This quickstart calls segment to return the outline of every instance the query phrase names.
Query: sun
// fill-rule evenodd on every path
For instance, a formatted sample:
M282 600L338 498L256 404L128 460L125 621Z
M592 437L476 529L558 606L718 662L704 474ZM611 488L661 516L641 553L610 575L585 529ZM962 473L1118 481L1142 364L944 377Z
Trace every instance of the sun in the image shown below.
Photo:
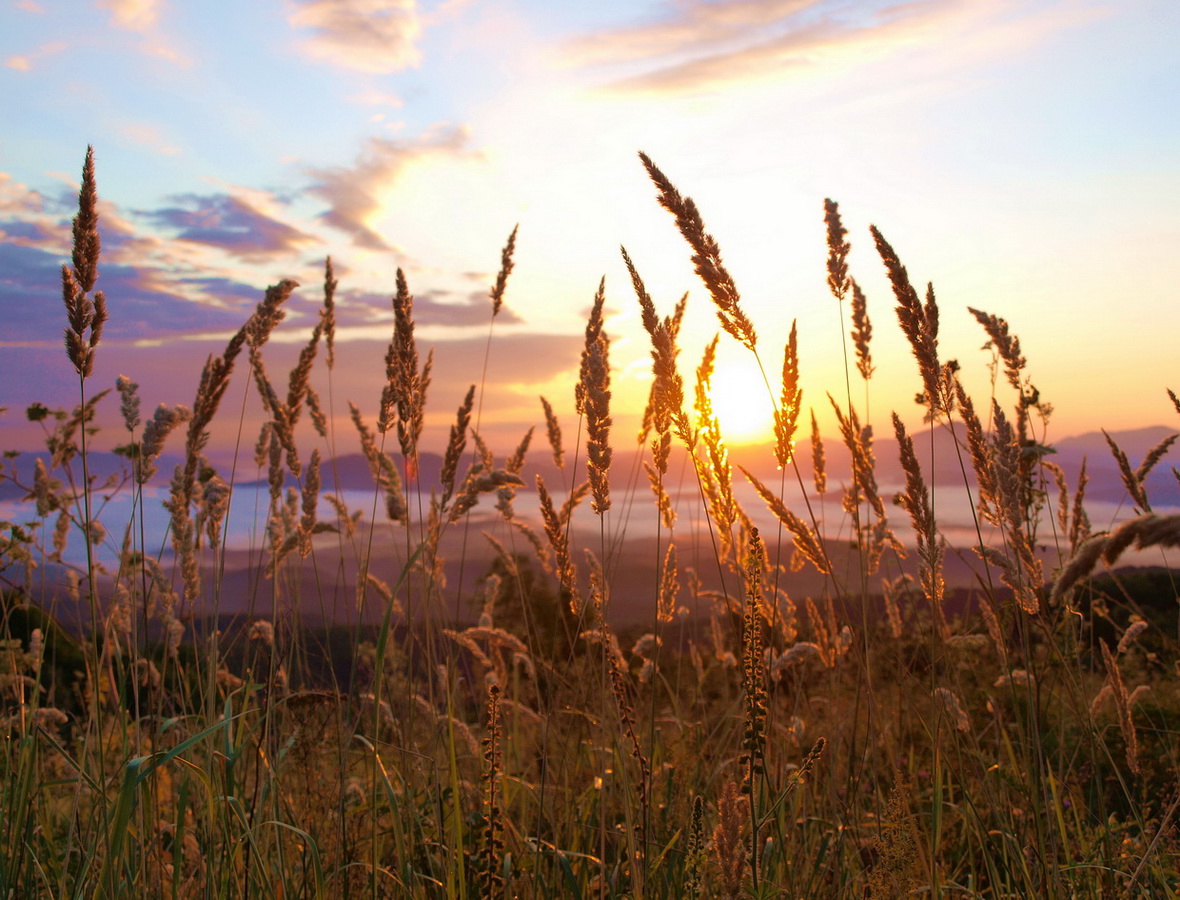
M723 439L729 445L740 445L773 441L774 407L759 368L751 357L719 361L711 382L711 397Z

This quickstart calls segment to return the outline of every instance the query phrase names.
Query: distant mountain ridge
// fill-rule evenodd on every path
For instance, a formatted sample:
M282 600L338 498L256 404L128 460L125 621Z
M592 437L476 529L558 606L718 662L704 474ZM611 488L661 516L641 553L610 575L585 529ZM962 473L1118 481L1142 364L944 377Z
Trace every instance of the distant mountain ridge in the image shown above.
M1072 489L1085 459L1089 481L1086 497L1117 503L1127 495L1115 460L1101 431L1093 431L1052 441L1049 459L1061 466ZM969 457L956 446L955 436L965 446L964 426L957 424L954 433L945 425L911 434L924 476L932 485L962 485L965 468L969 483L975 484ZM564 470L555 466L548 445L534 445L525 459L523 491L535 490L535 477L540 474L549 488L559 490L585 478L584 454L568 449ZM367 460L361 453L350 453L325 461L321 467L322 491L370 490L374 484ZM1157 506L1180 506L1180 483L1170 469L1180 466L1180 442L1176 443L1152 471L1147 480L1148 495ZM1137 467L1147 453L1176 430L1161 425L1110 432L1111 436L1129 458L1132 468ZM895 437L878 433L873 443L878 484L891 489L905 483ZM761 479L771 480L777 468L770 446L743 446L730 448L731 463L744 466ZM850 478L850 454L839 439L824 438L827 476L837 485ZM98 485L131 469L126 459L106 450L89 453L89 468ZM420 452L416 484L426 492L439 486L444 456L434 452ZM23 452L6 462L7 471L15 471L20 483L31 486L36 458L49 459L47 450ZM619 483L630 473L639 471L639 450L633 446L615 448L612 480ZM164 486L181 457L165 453L157 462L159 473L153 483L158 488ZM239 465L238 486L257 486L266 482L250 460L248 466ZM811 448L805 439L796 445L797 459L805 481L812 476ZM27 491L6 478L0 481L0 501L21 501ZM458 478L462 478L473 457L469 447L460 464ZM400 454L392 454L403 472ZM288 474L288 483L294 487L297 481ZM504 457L499 456L495 464L503 465ZM221 468L222 476L228 478L228 470Z

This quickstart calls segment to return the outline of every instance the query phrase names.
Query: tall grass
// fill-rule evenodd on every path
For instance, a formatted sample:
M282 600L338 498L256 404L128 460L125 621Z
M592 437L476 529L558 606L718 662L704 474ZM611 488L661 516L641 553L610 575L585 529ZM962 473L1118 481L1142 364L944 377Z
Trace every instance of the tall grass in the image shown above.
M433 356L419 354L409 282L397 272L393 328L377 411L347 404L374 486L366 509L350 510L331 473L348 439L335 431L335 275L326 263L323 312L281 392L263 359L295 283L270 287L245 325L205 365L192 407L162 407L143 424L136 383L119 378L126 477L99 485L87 461L104 439L93 423L106 392L91 385L107 307L96 287L100 254L93 155L87 152L71 264L63 267L67 360L78 374L78 396L63 409L29 408L47 436L30 481L12 453L0 475L28 492L20 520L2 523L3 634L0 687L6 733L0 794L0 896L9 897L1071 897L1171 897L1180 887L1176 818L1180 692L1175 586L1169 575L1093 576L1132 549L1180 546L1180 519L1152 511L1145 481L1172 438L1136 466L1110 441L1136 515L1108 533L1090 533L1083 472L1072 486L1043 441L1047 413L1008 322L974 309L1005 378L985 401L973 400L937 347L940 310L932 286L921 294L879 229L871 234L895 295L898 322L913 348L929 432L910 434L897 413L889 418L900 451L902 530L879 481L871 401L873 329L836 203L825 202L829 286L856 353L829 399L852 464L839 522L828 521L824 443L811 408L811 472L801 465L795 439L803 409L795 324L785 340L782 378L772 385L759 354L759 336L700 212L645 155L641 160L688 245L727 336L755 355L776 412L769 461L783 469L778 486L732 466L710 393L715 340L686 385L678 343L683 304L661 316L631 257L623 253L652 347L652 385L638 442L660 528L644 581L651 625L622 633L610 610L630 559L618 517L648 490L614 469L610 351L598 286L580 364L573 445L546 397L538 408L560 484L528 471L531 429L502 463L479 434L485 375L466 392L449 433L439 485L422 484L420 460ZM967 598L948 589L938 497L928 477L939 428L950 434L976 520L975 585ZM269 502L257 524L253 615L224 620L227 521L252 443ZM267 420L220 472L205 451L239 368L241 392L260 396ZM495 508L491 564L466 599L445 578L446 536L459 532L466 567L473 510L480 503ZM353 593L334 626L304 627L308 582L322 598L346 584ZM489 294L489 340L513 271L514 229ZM134 496L130 521L105 522L96 499L117 490ZM154 477L157 461L174 433L183 433L182 460L165 486ZM170 515L167 534L149 534L144 510L155 484ZM377 577L382 529L395 533L396 577ZM541 521L516 513L516 492L536 488ZM672 491L677 466L690 473L696 508ZM744 509L734 479L747 478L766 509ZM792 574L806 568L820 588L802 595ZM59 621L80 607L85 627L70 632ZM700 535L677 521L701 513L708 528ZM66 554L69 539L84 541L84 562Z

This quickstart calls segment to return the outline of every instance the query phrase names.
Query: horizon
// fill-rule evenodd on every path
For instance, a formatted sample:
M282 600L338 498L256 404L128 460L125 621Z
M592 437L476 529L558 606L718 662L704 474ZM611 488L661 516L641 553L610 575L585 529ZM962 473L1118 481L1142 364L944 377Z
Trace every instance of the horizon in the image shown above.
M646 150L682 193L696 200L754 319L772 387L792 320L797 320L805 417L814 408L826 437L837 431L825 394L846 397L842 346L848 318L826 289L823 198L838 200L852 246L851 272L864 287L874 328L873 422L885 434L889 409L917 426L916 373L867 224L878 224L919 286L931 280L943 311L940 355L960 360L969 392L988 391L986 338L966 306L1004 317L1021 340L1031 379L1054 409L1049 438L1168 424L1169 333L1147 323L1165 319L1180 265L1163 250L1180 239L1179 119L1166 116L1180 72L1161 23L1180 20L1180 8L1163 2L835 3L702 2L555 10L537 3L380 1L381 16L353 16L350 0L293 0L237 11L233 29L219 28L219 13L151 0L103 0L72 15L31 0L16 0L2 12L0 108L10 127L0 146L0 294L10 312L0 362L5 391L0 441L7 448L37 443L22 410L33 402L74 406L77 390L59 340L65 322L56 270L67 257L78 174L86 144L95 145L104 255L98 279L111 311L92 384L108 388L121 373L142 384L144 405L191 403L201 365L245 320L267 285L289 276L302 282L265 354L272 373L285 375L317 314L324 258L331 254L339 281L337 349L349 359L333 373L337 424L348 429L346 400L372 418L382 386L394 268L404 267L414 296L420 346L437 351L424 445L440 446L468 384L479 384L480 430L500 452L512 448L529 425L544 426L537 395L546 395L572 433L572 395L586 314L599 279L605 275L616 435L632 436L651 381L649 347L618 246L626 245L662 315L689 292L679 367L687 382L717 324L713 306L635 153ZM747 352L722 334L715 391L731 445L768 432L769 393L758 426L724 418L753 392ZM504 307L493 327L489 294L506 236L521 225ZM214 430L212 450L228 453L237 424ZM247 406L243 442L250 445L262 411Z

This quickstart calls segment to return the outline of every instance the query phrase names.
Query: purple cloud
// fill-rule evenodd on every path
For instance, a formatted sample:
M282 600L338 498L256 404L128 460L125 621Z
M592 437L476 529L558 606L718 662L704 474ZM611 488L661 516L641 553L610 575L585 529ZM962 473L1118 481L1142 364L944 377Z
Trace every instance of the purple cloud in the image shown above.
M176 229L176 238L219 248L238 258L254 261L300 250L303 246L317 242L315 238L260 211L242 198L227 194L206 196L186 195L175 198L182 206L142 212L153 223Z

